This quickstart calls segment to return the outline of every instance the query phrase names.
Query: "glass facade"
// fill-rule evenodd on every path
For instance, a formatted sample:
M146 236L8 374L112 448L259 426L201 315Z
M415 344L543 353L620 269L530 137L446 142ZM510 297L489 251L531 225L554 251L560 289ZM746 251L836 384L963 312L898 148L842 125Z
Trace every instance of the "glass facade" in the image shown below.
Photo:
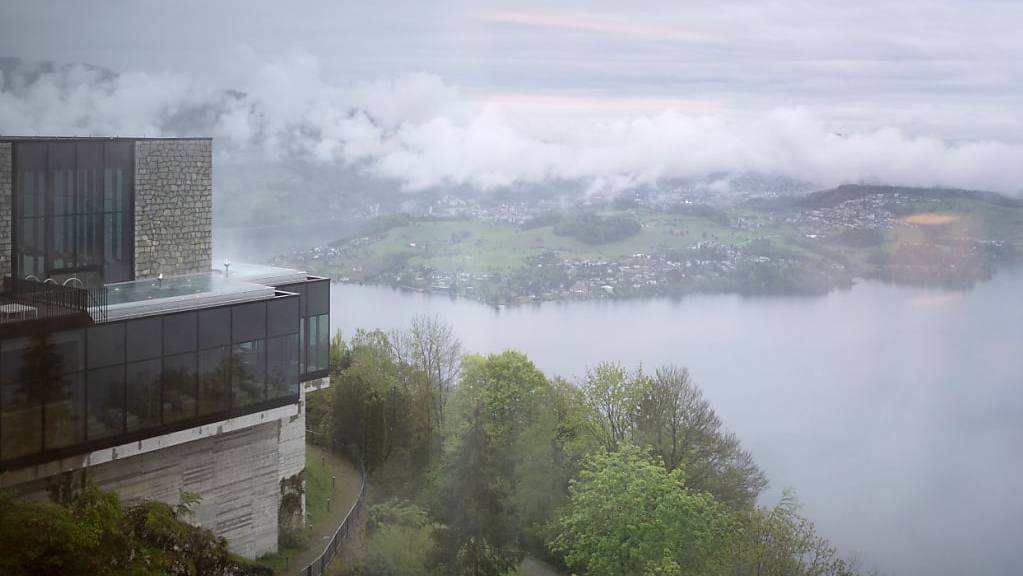
M13 461L17 464L93 449L188 427L193 422L211 422L223 417L248 413L298 396L301 381L327 376L329 353L329 280L311 279L280 290L298 294L279 294L273 299L96 324L69 330L54 330L83 324L65 323L50 326L47 335L19 337L33 332L23 329L0 341L0 470ZM17 140L13 145L12 231L12 265L8 273L21 278L64 280L75 275L90 287L134 279L134 140Z
M301 284L279 286L280 290L299 294L299 308L298 347L299 351L298 366L301 381L327 376L329 371L329 355L330 333L329 317L330 307L330 283L328 278L314 280ZM274 328L274 312L271 308L271 332Z
M133 143L128 141L59 141L55 142L19 142L15 144L14 243L16 275L22 278L33 276L39 279L63 275L97 276L108 284L132 279L133 179Z
M44 337L7 339L0 342L0 462L82 444L117 442L119 436L167 426L187 426L189 421L224 414L238 414L267 401L294 397L299 393L300 324L299 319L300 301L296 295L279 295L272 300L102 324L84 329L50 333Z

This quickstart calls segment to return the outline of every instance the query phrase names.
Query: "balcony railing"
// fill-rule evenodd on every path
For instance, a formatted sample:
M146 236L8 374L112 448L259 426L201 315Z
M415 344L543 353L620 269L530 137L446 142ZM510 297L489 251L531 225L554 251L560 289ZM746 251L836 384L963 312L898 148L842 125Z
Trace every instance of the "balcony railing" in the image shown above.
M107 304L106 289L102 287L87 287L83 284L75 285L74 279L66 281L63 285L51 280L41 281L8 277L3 281L3 290L0 294L0 325L5 325L38 320L48 320L78 317L88 317L92 323L105 321L107 316Z

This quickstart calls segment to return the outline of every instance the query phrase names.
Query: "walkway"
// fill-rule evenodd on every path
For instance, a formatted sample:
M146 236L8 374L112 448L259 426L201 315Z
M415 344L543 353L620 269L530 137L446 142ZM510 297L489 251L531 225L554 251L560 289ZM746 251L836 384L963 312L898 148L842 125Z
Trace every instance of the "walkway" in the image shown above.
M306 504L310 522L313 528L308 544L302 552L290 558L288 563L289 569L285 574L297 574L311 562L318 558L358 496L361 482L358 470L352 463L324 449L307 444ZM330 510L327 510L326 497L331 497ZM337 478L331 489L331 474Z

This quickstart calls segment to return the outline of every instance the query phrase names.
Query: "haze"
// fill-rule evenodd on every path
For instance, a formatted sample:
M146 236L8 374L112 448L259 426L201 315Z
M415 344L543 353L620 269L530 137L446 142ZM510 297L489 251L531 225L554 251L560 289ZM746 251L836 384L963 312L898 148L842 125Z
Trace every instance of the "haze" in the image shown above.
M68 2L4 3L0 31L0 54L30 60L89 64L117 72L115 77L81 67L62 68L27 80L8 70L0 100L0 133L211 134L223 159L265 157L342 166L414 191L459 183L486 190L524 183L579 181L589 190L622 189L638 184L724 172L750 171L800 179L822 185L863 182L986 189L1017 195L1023 176L1023 149L1017 105L1023 95L1022 47L1015 30L1023 11L1015 2L943 2L928 3L734 2L641 3L626 10L611 2L524 3L304 2L290 4L241 2L191 3L110 2L99 6Z
M871 1L521 1L114 1L100 2L0 0L0 135L209 136L214 137L215 262L327 253L326 245L380 214L400 211L407 196L486 195L553 188L581 199L702 180L713 193L728 193L734 177L755 174L794 194L846 184L958 188L1023 197L1023 3L1005 0ZM506 309L373 287L335 287L335 327L400 329L422 310L444 316L472 353L520 346L548 372L577 376L599 360L686 364L772 478L771 499L791 485L805 495L808 513L844 551L863 555L867 567L902 574L1001 574L1018 564L1021 500L1011 482L1018 476L1019 362L1011 349L1023 340L1013 295L1023 292L1023 274L992 269L951 290L869 284L819 297L747 298L717 295L622 303L602 280L594 283L601 301ZM949 244L964 260L941 260L947 268L965 269L980 245L997 253L1015 240L1023 247L1023 204L981 195L951 199L964 213L897 214L897 224L937 228L961 219L973 245L955 234ZM697 237L693 221L704 226L707 214L680 214L690 198L656 209L686 224L664 230L664 238L693 238L670 263L689 270L691 249L713 243L746 246L765 229L758 219L739 230L731 213ZM887 239L865 200L848 212L879 238L874 246L841 245L853 260L888 266ZM793 261L825 236L778 217L770 222L795 236ZM525 210L517 221L500 221L497 238L514 238L523 223L545 216ZM821 222L812 207L797 211L804 227ZM915 248L940 237L913 227ZM633 231L639 237L653 219L648 207ZM734 271L742 253L734 252L719 267ZM413 215L434 219L439 200ZM405 237L395 250L416 249L416 241ZM443 229L437 245L459 236ZM645 257L622 248L621 259Z

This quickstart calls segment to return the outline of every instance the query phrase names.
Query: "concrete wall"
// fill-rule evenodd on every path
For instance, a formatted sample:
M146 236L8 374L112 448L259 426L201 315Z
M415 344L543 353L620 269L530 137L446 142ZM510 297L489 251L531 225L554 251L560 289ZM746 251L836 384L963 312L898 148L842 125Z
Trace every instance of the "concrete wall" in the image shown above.
M12 184L13 180L12 145L6 142L0 142L0 277L13 273L11 260L12 240L11 232L12 228Z
M135 274L137 279L154 277L161 273L168 275L208 271L212 263L212 157L211 140L150 140L135 142Z
M281 498L281 481L304 470L305 456L304 428L305 420L304 402L95 452L5 473L0 476L0 487L11 489L23 498L48 499L51 487L63 483L67 474L80 475L84 472L101 488L117 492L127 505L146 499L176 504L181 490L198 493L203 499L194 510L192 521L227 539L230 549L245 557L254 558L277 550L278 520Z
M232 551L249 558L276 551L278 534L277 517L279 505L278 440L279 422L272 422L215 437L97 466L90 469L90 476L100 487L117 492L127 505L147 498L177 504L180 489L197 493L203 498L194 512L194 519L199 524L226 538Z
M279 478L284 479L301 473L305 467L305 425L306 421L305 400L305 392L303 389L300 393L300 400L298 414L281 419L278 441L279 447Z

